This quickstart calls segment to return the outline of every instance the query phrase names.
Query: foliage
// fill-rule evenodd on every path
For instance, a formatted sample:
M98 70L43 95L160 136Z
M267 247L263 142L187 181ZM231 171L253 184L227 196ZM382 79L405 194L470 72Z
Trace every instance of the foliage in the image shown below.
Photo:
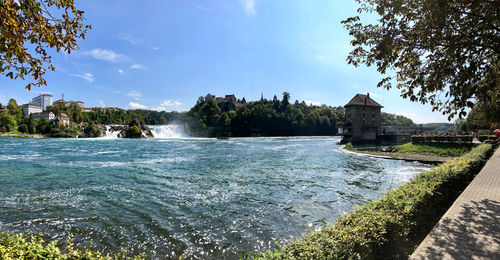
M14 130L16 126L16 121L14 117L11 114L3 112L0 112L0 132L10 132Z
M442 215L481 169L491 154L492 146L488 144L483 144L471 150L468 154L420 174L399 187L386 193L381 199L369 202L350 213L340 218L332 226L323 226L320 231L313 232L273 250L251 256L244 256L244 258L265 259L407 259L422 240L439 220Z
M381 114L381 125L384 126L416 126L416 124L410 119L406 117L400 115L396 115L383 112Z
M30 90L31 86L47 85L43 76L47 68L55 71L55 66L50 64L52 58L48 54L46 48L55 48L58 52L62 50L69 54L72 50L79 49L75 41L79 38L85 38L86 31L92 27L83 23L83 11L78 10L74 4L74 0L27 0L23 1L11 0L2 0L0 4L0 72L8 77L25 79L25 75L31 77L35 82L27 84L26 88ZM32 48L31 52L28 48Z
M493 141L494 141L498 139L496 135L482 135L478 136L478 138L480 142L484 142L488 140Z
M487 103L481 102L477 103L473 109L469 113L465 121L466 128L470 131L476 131L482 129L493 129L500 128L500 99L498 99L493 102Z
M346 143L346 144L344 148L345 149L349 151L354 151L356 150L352 144L353 143L350 142Z
M140 127L136 125L132 125L134 126L129 126L126 132L126 138L141 138L142 136L142 132Z
M417 154L432 155L436 155L446 157L453 157L460 156L470 151L473 145L467 144L460 145L452 143L436 143L420 144L408 143L406 144L394 146L397 153L408 153Z
M473 107L476 99L487 104L500 101L500 21L498 17L498 1L488 0L467 1L459 0L398 0L394 1L356 0L361 6L357 13L376 13L379 17L377 24L363 24L359 16L348 18L342 22L354 38L350 43L355 47L346 60L355 66L362 64L376 65L379 72L383 74L394 71L395 75L387 76L380 81L378 86L388 89L392 88L391 79L397 79L397 88L401 90L402 97L423 103L430 103L434 110L438 110L452 118L454 115L465 116L467 107Z
M70 117L70 121L76 123L88 123L92 122L96 124L129 124L134 118L148 125L164 124L182 119L182 114L178 112L153 111L147 110L126 110L115 108L117 109L95 109L89 112L84 112L80 107L73 105L67 107L61 103L60 105L47 107L47 111L53 112L54 114L65 113Z
M428 123L421 125L426 128L430 128L434 130L433 131L440 133L445 133L454 132L454 129L455 125L450 123Z
M13 233L2 232L0 235L0 259L12 260L17 259L66 259L107 260L130 259L138 260L147 258L144 254L132 258L127 256L126 252L121 253L113 256L103 254L97 251L94 251L88 248L81 250L75 248L71 237L68 238L66 248L60 248L55 241L45 242L43 234L35 235L11 234Z
M213 100L206 102L199 102L186 114L186 118L191 134L198 135L219 136L223 135L236 136L286 136L309 135L335 135L337 132L336 126L337 122L343 122L346 113L342 107L315 106L309 106L304 103L306 102L290 104L290 94L284 91L282 102L277 99L270 101L263 99L253 102L249 102L245 105L236 109L223 112Z
M472 143L473 139L472 135L437 135L425 136L415 135L411 137L413 143Z
M10 114L15 117L17 123L18 122L19 122L23 116L23 112L22 107L17 104L16 100L11 98L8 103L7 108Z
M83 133L84 133L83 137L92 138L96 137L100 137L103 135L103 131L95 124L93 122L86 124L84 127L84 129Z

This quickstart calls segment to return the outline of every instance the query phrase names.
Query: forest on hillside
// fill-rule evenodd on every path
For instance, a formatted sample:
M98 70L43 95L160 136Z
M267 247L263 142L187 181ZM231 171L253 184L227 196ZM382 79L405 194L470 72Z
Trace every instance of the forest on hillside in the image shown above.
M125 110L117 108L98 108L85 112L79 107L75 105L67 106L61 104L47 107L47 111L52 112L56 115L63 113L67 115L72 123L71 129L43 120L34 120L29 116L23 116L22 107L12 98L0 115L0 125L2 132L10 132L16 130L22 133L37 134L70 135L79 130L75 126L85 129L95 129L99 125L128 125L135 121L140 125L151 125L166 124L176 122L184 124L188 133L194 136L236 136L240 137L253 136L325 136L337 134L337 124L345 122L345 109L340 107L308 105L303 101L290 102L290 94L284 92L281 100L274 96L273 100L263 99L243 104L238 101L239 106L223 107L223 109L213 100L205 102L203 98L199 99L196 105L187 112L172 112L145 110ZM411 119L402 116L382 112L381 125L415 125Z

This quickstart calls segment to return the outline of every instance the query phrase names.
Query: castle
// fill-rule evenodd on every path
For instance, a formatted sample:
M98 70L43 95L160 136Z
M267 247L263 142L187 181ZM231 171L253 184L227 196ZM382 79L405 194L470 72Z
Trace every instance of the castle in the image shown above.
M220 97L216 97L216 96L209 93L205 96L204 101L204 102L208 102L212 100L215 100L216 104L220 107L222 111L236 110L236 109L245 105L246 105L246 101L244 97L241 101L237 100L234 94L229 95L225 95L225 97L224 98Z

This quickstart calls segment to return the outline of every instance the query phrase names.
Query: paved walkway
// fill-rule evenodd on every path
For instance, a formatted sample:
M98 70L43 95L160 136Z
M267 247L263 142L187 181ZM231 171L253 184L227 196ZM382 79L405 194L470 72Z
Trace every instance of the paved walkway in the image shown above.
M410 257L410 259L500 259L500 149L498 149L475 178L453 204L429 234Z

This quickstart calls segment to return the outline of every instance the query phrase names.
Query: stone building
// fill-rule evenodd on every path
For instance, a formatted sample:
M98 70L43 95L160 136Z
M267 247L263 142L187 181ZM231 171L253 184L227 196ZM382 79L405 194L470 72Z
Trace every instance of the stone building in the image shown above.
M57 115L55 119L57 123L62 125L66 126L70 124L70 120L69 115L68 117L65 113L61 113Z
M204 99L204 102L208 102L212 100L215 100L216 104L220 107L222 111L226 111L235 110L240 107L244 106L246 104L246 100L245 99L245 103L241 102L238 101L234 94L229 95L225 95L225 97L224 98L220 97L216 97L215 95L207 94Z
M372 99L368 92L366 95L360 94L355 95L348 104L344 106L346 110L345 115L346 116L345 125L339 127L339 132L343 137L342 142L358 142L373 141L377 140L377 136L381 123L381 108L384 107Z

